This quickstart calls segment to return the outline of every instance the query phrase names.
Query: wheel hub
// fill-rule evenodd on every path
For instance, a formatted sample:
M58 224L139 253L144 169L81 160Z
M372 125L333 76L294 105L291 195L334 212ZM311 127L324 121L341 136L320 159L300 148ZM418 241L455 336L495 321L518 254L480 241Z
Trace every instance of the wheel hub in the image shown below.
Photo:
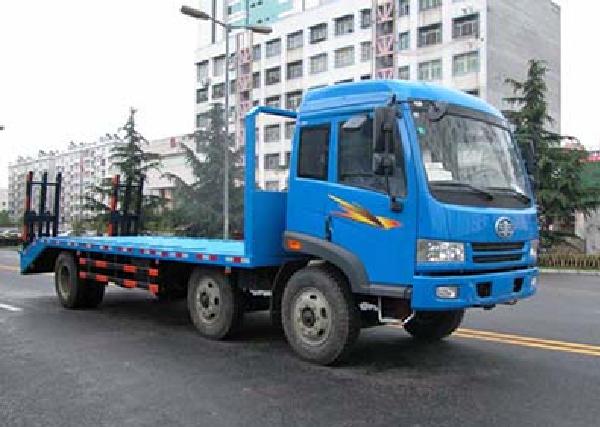
M60 269L58 276L59 289L62 295L66 298L70 292L70 286L71 288L70 279L70 274L69 270L67 266L63 265Z
M217 320L221 309L221 300L219 288L211 279L205 279L198 287L196 293L196 308L202 320L207 323L212 323Z
M315 346L321 344L326 341L329 336L331 329L331 309L329 303L322 292L312 287L301 292L295 299L293 304L294 326L297 336L306 344Z

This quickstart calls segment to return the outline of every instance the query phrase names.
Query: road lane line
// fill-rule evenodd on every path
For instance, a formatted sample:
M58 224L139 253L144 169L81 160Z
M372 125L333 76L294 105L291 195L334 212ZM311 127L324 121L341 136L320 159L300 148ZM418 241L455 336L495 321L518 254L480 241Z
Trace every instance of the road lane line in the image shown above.
M496 338L513 340L523 342L531 342L544 344L553 346L573 348L595 351L600 351L600 345L595 345L547 339L517 335L480 330L463 328L461 328L456 331L465 334L470 334L482 336L496 337Z
M19 312L23 311L23 309L19 307L13 306L8 304L0 303L0 309L2 309L13 312Z
M524 337L507 334L489 333L485 331L469 330L465 330L459 329L452 335L456 337L508 344L519 346L571 353L591 356L600 357L600 346L596 346L565 342ZM561 343L559 344L550 344L552 343Z

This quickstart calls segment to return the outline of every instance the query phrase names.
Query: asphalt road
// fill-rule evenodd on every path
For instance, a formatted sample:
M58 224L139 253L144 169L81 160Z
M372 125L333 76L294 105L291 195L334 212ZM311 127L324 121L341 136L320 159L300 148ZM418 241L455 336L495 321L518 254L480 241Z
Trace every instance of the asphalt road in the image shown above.
M493 425L594 426L600 424L600 277L555 275L542 276L538 296L512 307L501 307L489 312L470 310L460 333L444 342L432 345L418 345L398 328L382 327L363 331L349 362L340 368L314 367L295 358L281 334L270 326L267 316L261 313L249 315L242 335L233 342L209 342L196 335L182 303L158 303L148 293L110 288L100 309L91 311L66 311L57 304L51 275L21 277L16 270L17 254L0 250L0 426L134 425L269 426L363 426Z

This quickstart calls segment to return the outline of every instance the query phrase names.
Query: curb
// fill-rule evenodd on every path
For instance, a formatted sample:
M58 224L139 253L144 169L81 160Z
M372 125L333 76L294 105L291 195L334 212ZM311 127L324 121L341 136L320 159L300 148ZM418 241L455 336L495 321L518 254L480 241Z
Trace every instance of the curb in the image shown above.
M581 270L563 269L558 269L540 268L540 273L545 274L568 274L575 275L596 276L600 276L600 271Z

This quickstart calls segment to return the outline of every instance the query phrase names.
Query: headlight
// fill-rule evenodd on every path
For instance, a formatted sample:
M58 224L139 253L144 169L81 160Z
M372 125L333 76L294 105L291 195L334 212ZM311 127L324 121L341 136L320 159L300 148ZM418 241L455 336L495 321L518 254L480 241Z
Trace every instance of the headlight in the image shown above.
M530 243L530 256L532 259L537 260L538 254L539 244L539 240L532 240Z
M465 258L464 243L438 241L432 240L419 239L417 243L417 263L441 263L464 262Z

